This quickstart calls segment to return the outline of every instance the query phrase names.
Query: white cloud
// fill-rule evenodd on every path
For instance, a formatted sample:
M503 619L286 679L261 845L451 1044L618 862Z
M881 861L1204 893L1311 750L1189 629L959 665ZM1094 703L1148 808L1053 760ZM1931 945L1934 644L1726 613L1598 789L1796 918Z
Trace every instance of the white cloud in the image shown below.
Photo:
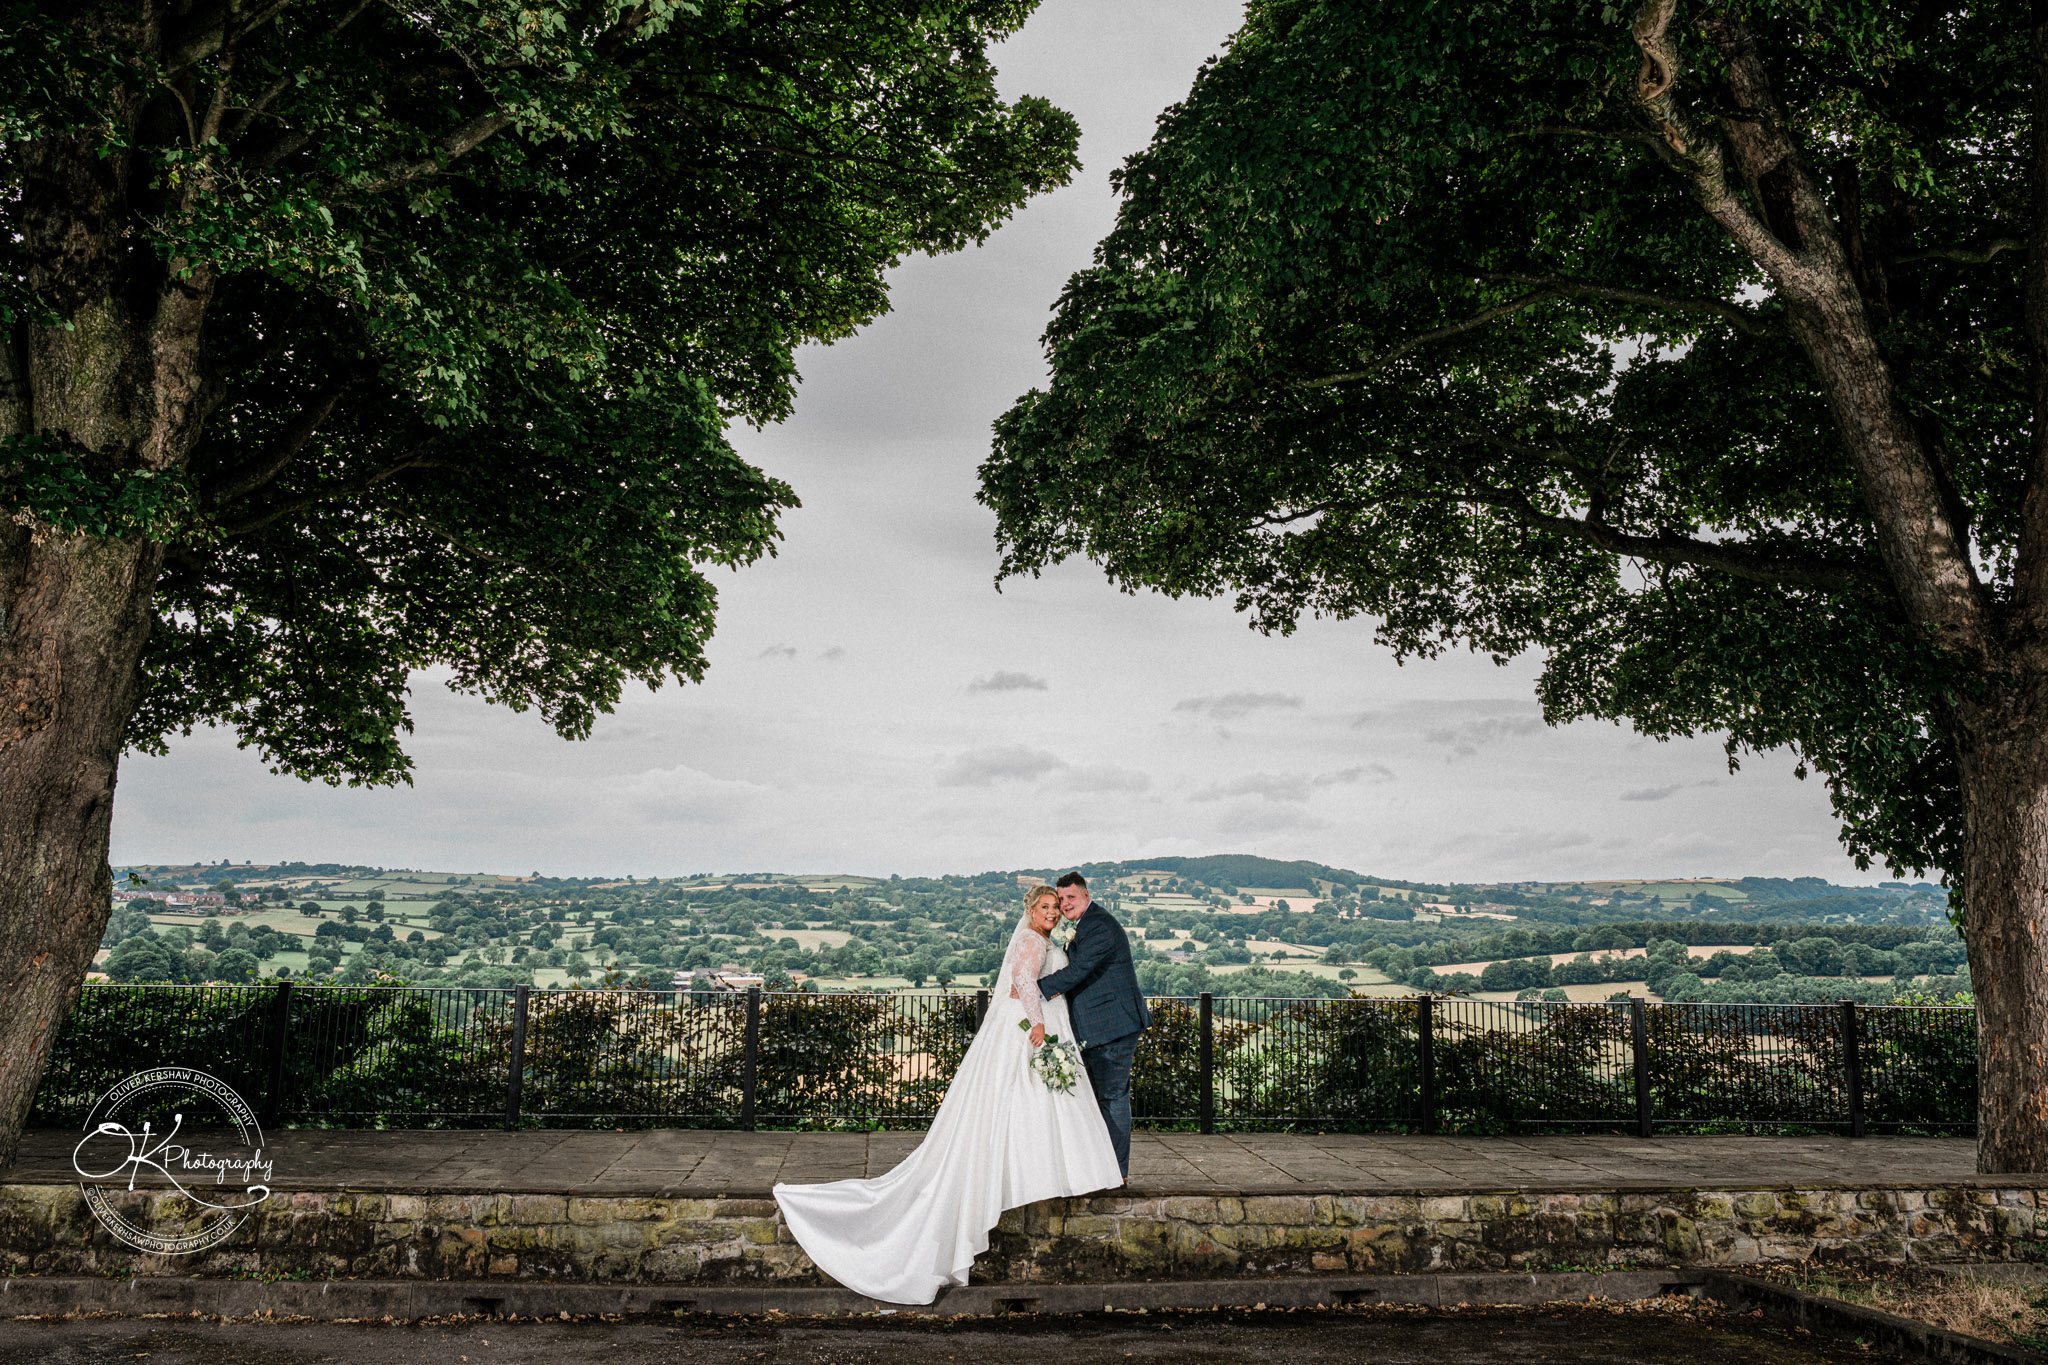
M1297 773L1251 773L1223 782L1213 783L1194 792L1189 799L1198 802L1208 802L1243 796L1257 796L1269 801L1303 802L1307 800L1311 792L1311 781L1308 775Z
M656 823L729 824L745 822L752 816L755 803L768 789L754 783L717 778L691 767L677 766L636 772L617 784L606 796L629 805L636 814Z
M1396 781L1398 776L1383 763L1374 762L1319 775L1313 779L1314 785L1321 787L1359 783L1380 783Z
M1667 785L1632 789L1621 794L1619 800L1631 802L1655 802L1664 800L1678 791L1683 784Z
M1508 739L1523 737L1542 732L1547 727L1539 715L1519 716L1490 716L1453 725L1433 727L1422 732L1423 742L1448 748L1447 761L1475 756L1481 748L1498 744Z
M1221 695L1186 698L1176 703L1174 710L1202 713L1220 720L1234 720L1258 710L1281 709L1300 709L1304 699L1298 695L1274 692L1237 691Z
M1382 764L1374 763L1321 774L1289 773L1252 773L1212 784L1194 792L1189 799L1199 803L1243 796L1257 796L1269 801L1306 802L1316 790L1365 782L1394 781L1394 774Z
M1075 767L1064 772L1057 782L1060 788L1067 791L1110 793L1138 793L1148 790L1152 784L1150 776L1142 772L1114 766Z
M1592 835L1582 830L1538 830L1509 828L1496 832L1487 842L1487 852L1492 857L1516 865L1539 863L1546 857L1563 851L1584 849L1593 845ZM1553 871L1539 875L1554 877L1561 875Z
M798 656L798 650L793 646L776 642L761 651L757 658L778 658L792 660Z
M978 692L1044 691L1049 689L1046 679L1018 672L1000 670L992 674L974 679L968 686L968 692Z
M939 776L938 785L952 787L988 787L1004 781L1032 781L1068 766L1065 762L1050 752L1021 746L1010 745L978 748L958 754Z
M1318 834L1330 828L1328 822L1317 817L1302 805L1249 802L1233 806L1220 815L1212 828L1209 846L1242 846L1239 842L1247 837ZM1308 849L1320 846L1322 841L1316 838L1301 838L1269 846L1277 857L1303 853Z

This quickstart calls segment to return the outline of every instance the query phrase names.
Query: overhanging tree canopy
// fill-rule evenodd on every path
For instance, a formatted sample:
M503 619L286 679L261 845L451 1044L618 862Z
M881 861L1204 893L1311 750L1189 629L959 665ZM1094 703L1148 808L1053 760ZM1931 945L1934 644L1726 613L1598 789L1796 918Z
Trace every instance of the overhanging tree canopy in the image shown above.
M202 7L193 15L109 5L65 23L20 12L0 80L16 96L0 113L16 178L0 300L11 322L62 320L86 344L96 294L158 286L199 292L187 458L124 459L40 392L9 425L10 501L64 530L162 530L168 551L135 739L147 747L198 720L229 722L284 770L333 779L388 781L407 769L396 742L408 669L446 663L459 686L542 712L567 734L581 734L626 678L698 677L716 593L702 571L768 553L791 490L739 461L721 434L727 418L769 422L789 411L798 343L845 336L886 308L882 271L913 250L956 250L1069 170L1074 130L1042 101L999 102L982 45L1018 24L1031 6L1013 1L883 10L841 3L603 4L557 10L488 5L404 11L351 3ZM115 240L38 260L38 222L90 209L121 229Z
M0 766L0 1162L4 1160L107 913L106 822L122 743L151 748L203 721L230 724L278 770L340 782L402 780L408 674L441 664L459 688L542 713L566 736L582 735L628 680L697 679L716 604L710 571L768 554L794 491L741 461L722 435L728 420L775 421L790 409L798 344L846 336L886 308L884 272L909 252L958 250L1074 168L1073 121L1040 99L1000 100L986 48L1021 24L1036 0L610 0L535 6L485 0L394 6L371 0L109 0L72 7L8 4L0 21Z
M998 514L1006 575L1084 554L1125 588L1234 597L1262 629L1289 630L1303 612L1376 617L1379 639L1406 655L1465 643L1501 658L1538 649L1547 716L1625 718L1650 735L1724 732L1732 753L1784 745L1825 778L1857 860L1947 872L1967 911L1986 1039L1985 1159L1991 1169L2048 1169L2048 910L2037 821L2048 790L2048 480L2037 413L2048 398L2048 256L2042 240L2044 45L2032 14L2011 4L1646 3L1627 9L1572 0L1402 4L1266 0L1121 176L1118 226L1064 293L1047 339L1055 377L1001 418L981 496Z

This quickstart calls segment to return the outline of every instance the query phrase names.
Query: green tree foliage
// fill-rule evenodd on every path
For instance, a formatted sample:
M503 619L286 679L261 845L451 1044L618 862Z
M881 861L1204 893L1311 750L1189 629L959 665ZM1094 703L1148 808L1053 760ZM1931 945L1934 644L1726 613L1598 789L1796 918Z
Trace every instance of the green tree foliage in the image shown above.
M0 319L12 333L90 305L89 284L34 273L35 214L71 213L54 161L104 166L133 289L188 288L202 308L189 452L149 470L135 451L95 449L91 430L3 429L0 500L42 525L106 536L148 535L168 545L144 667L150 687L129 739L149 751L201 721L231 725L278 769L334 781L402 780L408 673L440 664L458 688L544 714L564 735L582 735L628 679L699 678L716 595L709 573L769 554L792 490L741 461L722 434L727 420L774 421L790 411L797 345L845 336L886 309L884 271L908 253L959 249L1072 170L1074 124L1040 99L1000 100L986 49L1024 21L1031 0L869 5L844 0L386 6L318 0L298 6L189 6L148 27L113 4L8 8L0 50L0 134L11 191L0 198Z
M1547 957L1534 959L1497 961L1487 964L1480 974L1480 988L1489 991L1519 991L1524 989L1548 987L1552 981L1552 967Z
M147 910L142 907L155 902L129 903L116 909L109 918L101 940L103 946L114 947L124 940L149 931L151 926Z
M1375 617L1379 638L1402 655L1432 655L1459 641L1503 659L1534 648L1547 656L1539 690L1548 718L1625 717L1649 735L1724 732L1731 752L1788 745L1827 779L1852 854L1958 872L1958 778L1947 724L1961 679L1884 574L1880 529L1806 343L1812 312L1726 221L1791 229L1779 187L1744 181L1730 80L1747 79L1738 48L1765 65L1780 121L1835 218L1906 418L1933 444L1991 582L2011 583L2027 448L2020 276L2025 253L2008 249L2028 217L2024 151L2026 18L1998 5L1859 8L1836 4L1620 9L1573 0L1488 0L1456 6L1266 0L1117 178L1124 206L1093 267L1070 281L1046 338L1055 377L1001 418L981 496L999 515L1005 574L1031 573L1075 553L1096 559L1120 587L1233 597L1261 629L1288 631L1304 613ZM1655 109L1641 102L1646 34L1661 21L1673 87ZM1740 209L1705 204L1710 160ZM1663 115L1698 133L1678 151Z
M1244 28L1118 178L1125 204L1093 267L1070 282L1047 336L1054 379L1000 419L982 497L997 512L1005 576L1085 554L1123 588L1233 597L1261 629L1288 631L1304 613L1375 617L1379 638L1401 655L1429 656L1460 642L1499 659L1540 651L1546 717L1626 719L1650 736L1723 733L1730 757L1784 745L1825 778L1847 849L1859 863L1944 872L1969 931L1976 1004L1985 1017L1979 1161L1987 1171L2048 1171L2048 1127L2033 1099L2048 1085L2048 841L2048 460L2048 26L2010 0L1884 6L1708 0L1482 0L1469 4L1254 0Z
M206 965L199 954L159 938L153 932L145 931L125 939L109 954L103 969L111 981L119 982L156 983L190 983L206 979Z
M259 969L258 960L254 954L244 948L229 948L214 959L211 974L213 979L230 984L249 984L256 979Z

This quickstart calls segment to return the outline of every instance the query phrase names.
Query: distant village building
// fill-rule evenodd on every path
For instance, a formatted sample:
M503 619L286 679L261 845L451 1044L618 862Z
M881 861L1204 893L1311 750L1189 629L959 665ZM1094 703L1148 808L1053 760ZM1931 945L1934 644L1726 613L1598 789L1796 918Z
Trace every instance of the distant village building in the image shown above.
M705 982L714 990L742 991L765 984L765 977L747 972L737 965L729 964L720 968L702 968L675 971L671 981L672 988L679 990L694 989L698 982Z
M209 906L224 907L226 903L224 896L216 892L191 892L183 891L167 892L145 889L119 889L112 893L113 903L120 904L143 900L156 900L173 909L201 909Z

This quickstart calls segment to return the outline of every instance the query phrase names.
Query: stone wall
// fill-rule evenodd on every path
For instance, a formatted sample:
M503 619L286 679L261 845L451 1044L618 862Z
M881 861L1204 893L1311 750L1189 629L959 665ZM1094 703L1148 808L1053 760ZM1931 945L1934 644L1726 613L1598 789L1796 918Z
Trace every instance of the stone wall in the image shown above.
M1789 1189L1374 1196L1098 1197L1051 1201L1006 1214L974 1272L977 1283L1190 1278L1323 1272L1374 1273L1721 1266L1808 1259L1936 1262L2035 1259L2048 1255L2047 1189L1956 1186L1933 1189ZM186 1257L147 1257L118 1244L91 1218L75 1185L0 1185L0 1273L42 1275L252 1275L324 1278L536 1279L608 1283L816 1285L825 1282L792 1240L771 1200L369 1193L280 1193L223 1247ZM175 1193L135 1193L133 1214L158 1227L186 1212Z

